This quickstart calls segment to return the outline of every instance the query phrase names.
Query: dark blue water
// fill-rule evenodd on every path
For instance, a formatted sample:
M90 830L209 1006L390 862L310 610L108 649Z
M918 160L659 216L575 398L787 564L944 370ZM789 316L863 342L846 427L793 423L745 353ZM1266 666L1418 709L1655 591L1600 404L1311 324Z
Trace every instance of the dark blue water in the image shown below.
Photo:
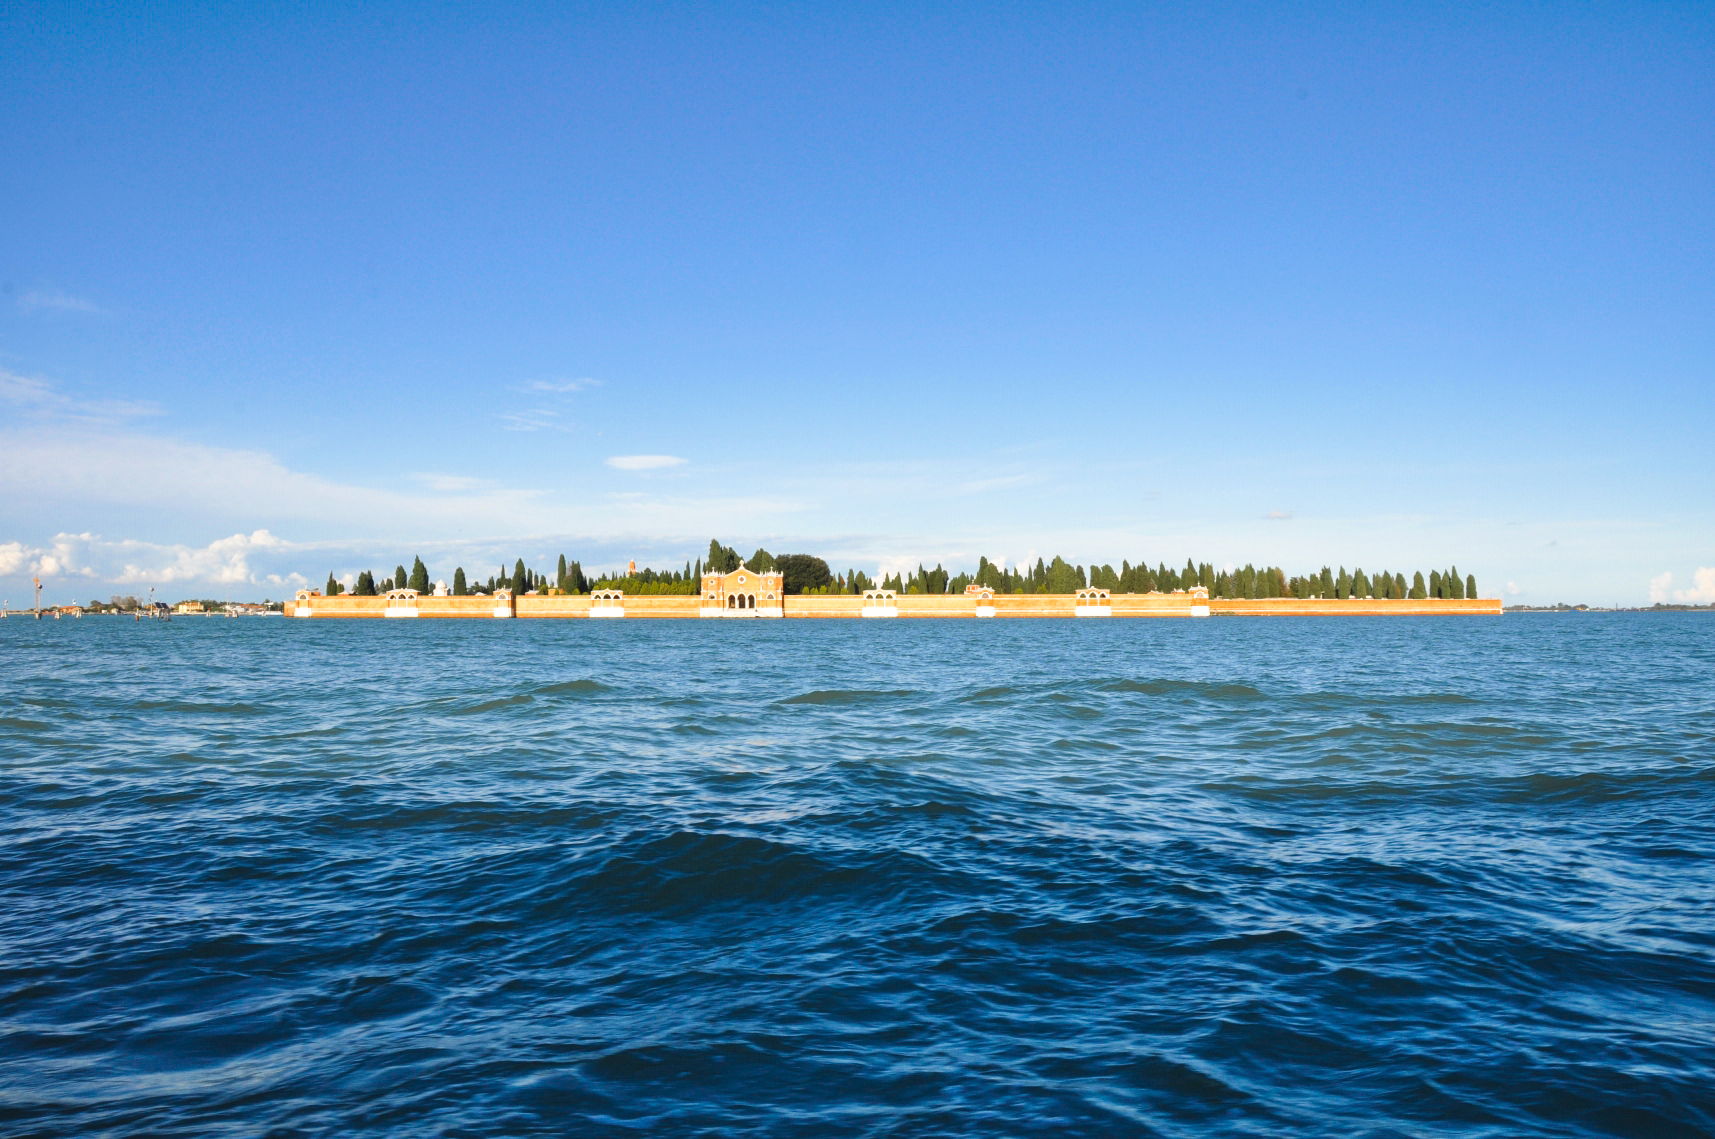
M0 1134L129 1136L852 1135L1691 1135L1715 1132L1715 616L1690 614L1420 619L949 622L576 622L0 621Z

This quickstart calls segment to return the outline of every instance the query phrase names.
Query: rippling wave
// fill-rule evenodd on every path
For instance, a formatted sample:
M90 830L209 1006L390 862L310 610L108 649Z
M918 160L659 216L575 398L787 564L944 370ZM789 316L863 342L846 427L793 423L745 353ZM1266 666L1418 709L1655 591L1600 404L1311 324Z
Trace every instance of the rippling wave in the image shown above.
M0 1135L522 1135L1694 1135L1715 1132L1715 619L1689 614L1339 621L997 622L0 622L0 900Z

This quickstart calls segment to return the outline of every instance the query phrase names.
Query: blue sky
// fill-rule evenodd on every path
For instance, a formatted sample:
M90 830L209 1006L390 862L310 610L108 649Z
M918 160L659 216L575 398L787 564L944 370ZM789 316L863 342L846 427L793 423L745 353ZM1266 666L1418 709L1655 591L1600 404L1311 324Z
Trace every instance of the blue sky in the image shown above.
M522 554L545 568L561 550L591 566L694 558L711 538L870 569L1043 556L1409 569L1456 564L1511 601L1715 599L1715 8L1705 5L849 5L363 6L357 10L133 5L102 13L23 3L0 11L0 594L19 601L36 571L59 600L133 591L259 597L422 554L438 577Z

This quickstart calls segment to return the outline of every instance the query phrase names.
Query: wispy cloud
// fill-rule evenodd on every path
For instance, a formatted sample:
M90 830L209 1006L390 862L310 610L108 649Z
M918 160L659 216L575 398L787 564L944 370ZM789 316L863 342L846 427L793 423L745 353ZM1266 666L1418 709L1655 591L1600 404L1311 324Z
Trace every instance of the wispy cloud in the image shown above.
M506 430L524 432L547 431L556 431L565 432L571 430L570 425L563 422L559 412L548 408L530 408L500 413L497 417Z
M570 394L600 386L602 381L592 378L566 379L536 380L524 383L516 388L519 392L549 394Z
M957 485L954 489L955 493L964 494L979 494L998 490L1016 488L1040 481L1038 476L1022 473L968 481Z
M1291 520L1294 517L1291 511L1283 511L1276 510L1268 512L1263 516L1264 520L1277 521Z
M73 312L93 314L103 314L105 310L90 300L72 295L59 290L30 290L18 296L16 303L19 309L27 313L40 312Z
M475 477L428 472L419 472L411 476L431 491L439 493L460 494L488 491L498 489L493 480Z
M677 456L658 454L641 454L610 457L604 461L610 468L627 471L636 471L655 470L675 467L686 464L687 460Z
M81 399L65 394L54 384L44 379L17 374L0 368L0 405L9 405L17 414L42 419L88 423L110 423L133 418L160 414L160 408L156 404L140 401L101 399Z

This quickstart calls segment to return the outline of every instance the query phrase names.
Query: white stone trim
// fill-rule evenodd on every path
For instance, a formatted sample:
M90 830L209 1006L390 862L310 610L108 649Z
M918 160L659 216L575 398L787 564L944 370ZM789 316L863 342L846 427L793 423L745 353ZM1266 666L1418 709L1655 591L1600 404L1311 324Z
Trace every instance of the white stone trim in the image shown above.
M866 618L898 618L897 591L884 589L871 589L863 592L862 596L863 602L860 616Z

